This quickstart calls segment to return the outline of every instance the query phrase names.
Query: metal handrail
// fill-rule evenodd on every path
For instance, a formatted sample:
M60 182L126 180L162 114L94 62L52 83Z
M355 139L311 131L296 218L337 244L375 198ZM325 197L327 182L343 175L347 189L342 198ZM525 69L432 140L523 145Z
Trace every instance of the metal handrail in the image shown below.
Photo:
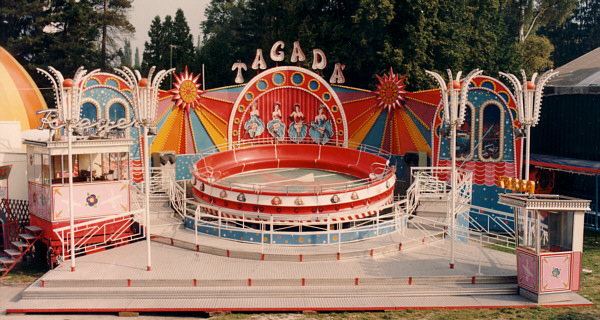
M145 237L140 227L136 232L131 232L135 222L142 221L145 212L143 209L107 216L102 218L85 221L74 225L73 232L81 234L77 238L74 249L77 256L87 252L102 250ZM70 225L53 230L61 243L62 255L58 259L59 264L60 263L70 259L70 255L67 254L70 244L70 239L74 236L71 232ZM111 224L117 223L121 224L118 228L108 233L106 228ZM93 238L92 242L88 241Z
M169 183L169 196L170 202L175 211L179 214L179 216L183 219L185 218L186 198L186 190L179 185L175 180L174 182L174 176Z

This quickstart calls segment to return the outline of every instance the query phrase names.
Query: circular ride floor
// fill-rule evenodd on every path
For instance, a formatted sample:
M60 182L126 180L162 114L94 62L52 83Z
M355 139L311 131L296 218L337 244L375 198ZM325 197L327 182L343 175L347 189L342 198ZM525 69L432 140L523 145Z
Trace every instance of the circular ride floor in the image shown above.
M251 188L258 185L263 188L267 188L274 191L285 192L311 192L314 188L325 187L329 190L344 190L361 179L354 176L332 171L308 168L272 168L268 169L255 170L232 175L218 181L216 184L223 187L232 187Z

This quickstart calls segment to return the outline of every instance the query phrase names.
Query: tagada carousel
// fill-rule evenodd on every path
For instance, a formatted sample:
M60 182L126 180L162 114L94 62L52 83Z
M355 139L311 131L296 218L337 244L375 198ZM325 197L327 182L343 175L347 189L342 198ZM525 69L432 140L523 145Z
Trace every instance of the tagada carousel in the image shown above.
M503 196L507 189L521 193L522 200L535 198L535 183L520 178L528 176L529 150L522 143L538 120L543 84L556 73L548 72L521 85L514 75L504 75L513 83L514 93L504 84L475 70L463 77L448 72L448 85L438 73L427 71L438 83L440 88L411 93L405 89L404 78L393 71L378 77L377 91L345 87L344 64L336 63L328 80L325 74L327 59L322 49L312 49L312 68L279 65L285 60L284 42L276 42L268 57L278 65L269 69L259 48L249 71L254 75L246 82L247 64L235 62L230 70L236 72L236 85L208 90L199 82L200 76L186 70L176 75L171 91L158 90L162 80L174 70L150 71L147 77L126 68L111 73L79 69L72 81L53 68L43 71L55 89L58 110L44 111L40 127L48 127L52 134L44 140L28 141L30 233L23 233L8 254L18 260L3 257L0 261L11 269L37 243L43 243L58 266L36 281L7 309L8 313L231 311L302 311L395 310L409 308L483 308L591 305L579 295L582 224L586 203L572 211L570 206L544 209L567 211L545 215ZM291 63L303 63L307 58L297 41L291 47ZM488 245L517 249L517 255L490 249ZM535 269L533 263L553 258L551 265ZM571 282L565 287L551 277L561 276ZM556 251L570 260L553 259ZM562 273L550 268L569 268ZM556 291L562 295L549 298Z
M343 105L329 84L316 74L300 67L278 67L262 73L247 83L235 103L229 118L227 150L212 154L202 153L200 160L194 163L191 180L194 198L201 209L195 217L186 218L186 226L193 229L195 225L199 232L240 241L304 245L337 243L374 237L394 231L398 222L391 213L395 182L395 167L390 165L390 153L370 147L348 148L348 125Z

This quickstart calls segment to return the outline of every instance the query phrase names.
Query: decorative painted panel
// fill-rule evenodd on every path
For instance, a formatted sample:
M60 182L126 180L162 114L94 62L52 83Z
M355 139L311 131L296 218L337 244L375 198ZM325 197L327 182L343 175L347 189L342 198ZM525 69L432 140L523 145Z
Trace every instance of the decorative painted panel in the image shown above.
M538 292L538 260L536 255L531 254L518 250L517 251L517 264L518 280L519 286L529 289L535 292Z
M74 193L73 197L75 216L76 219L95 217L126 212L129 208L129 180L122 181L95 183L86 183L73 185ZM57 186L52 188L53 206L53 212L52 221L69 220L69 188L66 186Z
M580 283L581 263L582 253L580 252L573 252L572 255L572 267L571 286L571 290L574 291L579 291L580 289Z
M569 253L550 255L540 257L541 271L540 277L541 281L540 292L545 293L565 291L570 291L570 281L571 269L572 255L569 251Z
M41 185L34 183L30 182L28 189L29 211L33 214L41 218L50 220L51 205L52 206L50 195L50 187Z

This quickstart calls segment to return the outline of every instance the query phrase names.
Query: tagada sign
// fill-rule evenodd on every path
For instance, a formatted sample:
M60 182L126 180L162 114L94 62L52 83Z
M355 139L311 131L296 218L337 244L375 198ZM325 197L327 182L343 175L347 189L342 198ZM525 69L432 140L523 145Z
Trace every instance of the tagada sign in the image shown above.
M12 165L8 165L4 166L0 166L0 180L4 180L8 179L9 176L12 168Z

